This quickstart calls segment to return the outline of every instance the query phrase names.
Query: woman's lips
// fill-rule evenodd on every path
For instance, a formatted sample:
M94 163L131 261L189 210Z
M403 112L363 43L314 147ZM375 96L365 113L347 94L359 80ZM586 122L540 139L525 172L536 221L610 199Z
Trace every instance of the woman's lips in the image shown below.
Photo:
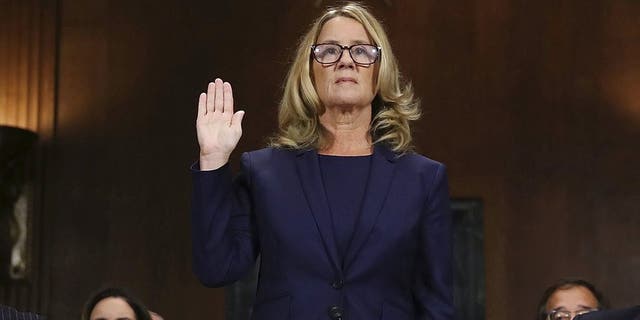
M336 83L347 82L357 83L356 79L351 77L341 77L336 80Z

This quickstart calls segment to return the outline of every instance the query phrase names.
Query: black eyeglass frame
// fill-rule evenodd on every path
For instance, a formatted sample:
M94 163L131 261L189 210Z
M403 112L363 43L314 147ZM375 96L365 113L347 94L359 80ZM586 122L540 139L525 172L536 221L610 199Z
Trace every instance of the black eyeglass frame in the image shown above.
M311 55L315 61L323 65L330 65L338 62L341 58L345 50L347 50L351 59L358 65L365 66L370 66L374 64L381 59L382 51L382 47L371 44L364 44L362 43L358 44L354 44L350 46L344 46L334 43L321 43L317 44L311 45ZM368 63L361 63L356 61L352 55L351 48L358 46L367 46L371 47L376 48L377 52L376 58L372 62ZM317 57L315 51L316 47L322 45L331 45L339 47L341 49L340 53L335 61L331 62L321 62Z

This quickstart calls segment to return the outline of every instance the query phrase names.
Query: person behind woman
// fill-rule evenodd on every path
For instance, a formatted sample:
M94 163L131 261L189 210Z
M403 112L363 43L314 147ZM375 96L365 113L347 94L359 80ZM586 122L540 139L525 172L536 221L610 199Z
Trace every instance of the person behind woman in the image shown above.
M81 317L82 320L151 320L152 318L149 312L143 304L138 300L124 290L119 288L107 288L100 291L91 297L86 304Z
M387 35L380 24L363 5L349 3L327 10L318 18L300 42L285 83L284 93L279 108L279 131L268 148L245 153L241 157L241 172L234 181L227 161L241 137L243 111L234 112L232 86L217 78L199 98L196 126L200 152L199 161L192 166L193 186L192 225L194 272L203 284L213 287L222 286L241 279L261 255L258 285L252 319L453 319L451 247L451 219L445 165L412 152L410 122L419 118L420 110L410 85L403 84Z
M602 293L597 290L593 284L581 279L562 279L546 289L538 305L537 311L536 320L570 320L577 316L600 310L607 309L609 306Z
M19 311L14 308L0 304L0 320L43 320L46 318L38 314L27 312L23 312Z

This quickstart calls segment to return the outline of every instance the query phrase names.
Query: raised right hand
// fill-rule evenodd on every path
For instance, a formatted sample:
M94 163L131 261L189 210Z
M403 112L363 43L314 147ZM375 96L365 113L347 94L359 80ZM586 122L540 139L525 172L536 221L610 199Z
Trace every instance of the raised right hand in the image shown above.
M197 118L196 122L197 136L200 148L200 170L213 170L221 167L228 162L229 156L236 146L242 134L241 122L244 115L244 111L238 111L234 113L232 89L230 83L224 82L220 79L216 79L214 82L209 83L207 93L201 93L199 97Z

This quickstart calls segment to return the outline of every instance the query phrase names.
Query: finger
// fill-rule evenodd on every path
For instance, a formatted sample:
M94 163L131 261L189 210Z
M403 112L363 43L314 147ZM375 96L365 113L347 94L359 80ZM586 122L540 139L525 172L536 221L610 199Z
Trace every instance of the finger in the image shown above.
M232 126L241 126L241 123L243 118L245 114L245 111L241 110L239 111L238 111L233 115L231 123Z
M215 81L215 88L214 107L216 112L224 112L223 103L224 105L223 96L223 83L221 79L217 78Z
M207 97L206 93L202 93L199 95L198 104L198 108L197 113L198 117L205 115L207 112L206 104L207 98Z
M208 85L207 92L206 107L207 113L212 112L214 112L215 108L214 107L215 87L215 83L211 81Z
M230 83L226 82L225 81L223 86L224 100L224 107L223 112L228 112L232 114L233 114L234 110L233 105L233 96L232 89Z

